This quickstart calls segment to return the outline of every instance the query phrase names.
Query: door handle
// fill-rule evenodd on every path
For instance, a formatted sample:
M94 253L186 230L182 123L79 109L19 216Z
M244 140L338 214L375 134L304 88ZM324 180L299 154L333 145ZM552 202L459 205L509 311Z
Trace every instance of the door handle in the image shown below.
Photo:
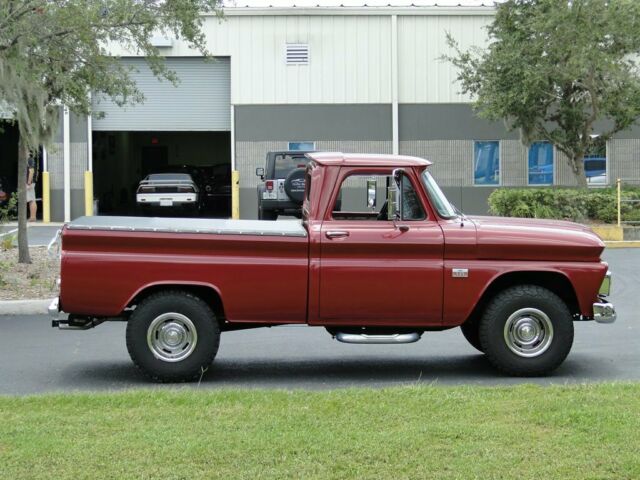
M328 239L341 238L347 237L349 236L349 232L345 231L327 231L326 233L325 231L325 235Z

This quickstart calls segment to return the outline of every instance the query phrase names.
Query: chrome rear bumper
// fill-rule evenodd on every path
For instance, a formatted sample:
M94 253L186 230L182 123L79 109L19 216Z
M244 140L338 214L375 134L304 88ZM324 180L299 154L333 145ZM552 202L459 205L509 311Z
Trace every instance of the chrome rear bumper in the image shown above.
M610 303L605 303L597 302L593 304L594 320L599 323L604 323L606 324L615 322L617 316L614 305Z
M49 306L48 309L49 316L56 319L58 318L60 312L59 305L59 297L55 297Z

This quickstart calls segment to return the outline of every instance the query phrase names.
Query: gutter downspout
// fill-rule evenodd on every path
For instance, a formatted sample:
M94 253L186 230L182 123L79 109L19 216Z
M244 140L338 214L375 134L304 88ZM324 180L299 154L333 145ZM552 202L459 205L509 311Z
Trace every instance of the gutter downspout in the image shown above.
M391 78L392 100L392 153L395 155L399 154L399 136L398 113L398 40L397 15L393 14L391 17Z

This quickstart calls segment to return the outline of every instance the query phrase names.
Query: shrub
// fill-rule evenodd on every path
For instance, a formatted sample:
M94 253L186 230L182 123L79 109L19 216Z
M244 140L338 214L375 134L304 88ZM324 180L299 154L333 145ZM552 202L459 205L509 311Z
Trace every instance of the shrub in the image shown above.
M608 223L617 221L617 201L615 188L588 189L556 188L502 188L494 191L489 197L488 201L491 213L499 216L557 219L577 221L581 222L587 220ZM624 220L640 220L640 204L622 203L622 216ZM640 188L629 187L624 189L623 198L640 200Z

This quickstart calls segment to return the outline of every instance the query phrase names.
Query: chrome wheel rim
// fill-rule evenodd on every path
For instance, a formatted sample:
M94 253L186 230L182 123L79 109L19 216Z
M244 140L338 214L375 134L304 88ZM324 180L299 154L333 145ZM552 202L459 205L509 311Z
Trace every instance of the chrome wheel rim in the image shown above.
M548 315L540 310L533 308L523 308L510 315L505 324L504 331L504 338L507 346L512 352L521 357L529 358L541 355L549 348L553 339L553 325Z
M147 334L147 342L150 349L154 356L160 360L167 362L178 362L184 360L192 354L197 344L197 331L192 321L184 315L179 313L171 312L162 314L154 319L149 326Z

